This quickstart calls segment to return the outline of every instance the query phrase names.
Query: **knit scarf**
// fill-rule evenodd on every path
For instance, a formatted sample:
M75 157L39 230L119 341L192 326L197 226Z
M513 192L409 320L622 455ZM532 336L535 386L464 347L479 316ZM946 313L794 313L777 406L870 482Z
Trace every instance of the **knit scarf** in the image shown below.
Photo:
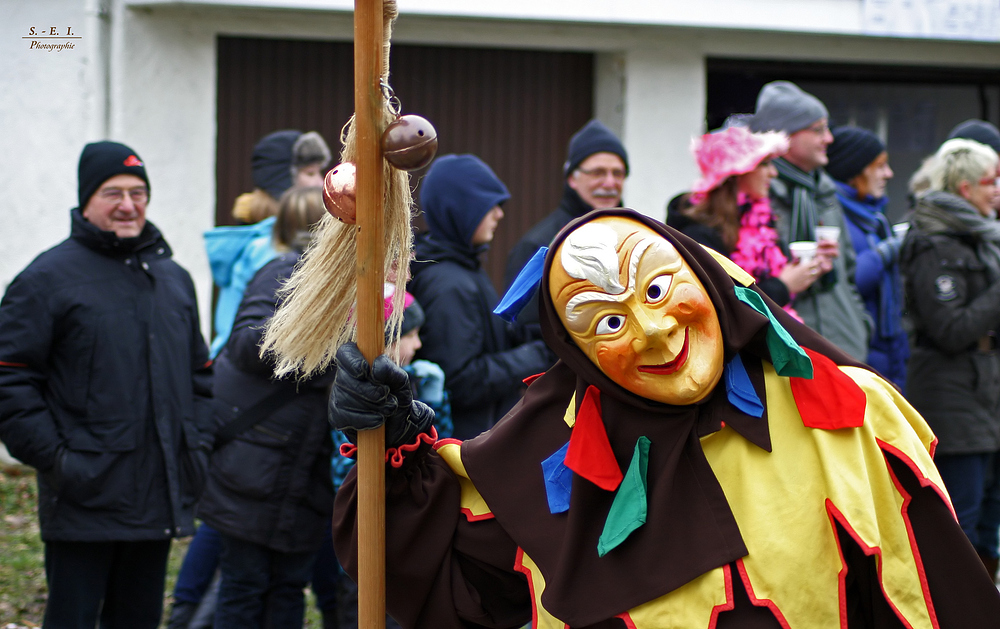
M819 178L818 170L810 174L803 171L782 158L771 160L778 172L778 177L787 182L791 193L791 215L789 235L789 242L802 241L815 241L815 227L818 223L818 219L815 199Z
M976 238L976 252L978 259L986 266L990 283L1000 281L1000 223L994 219L983 217L976 208L961 197L945 192L931 191L919 198L911 220L912 227L925 234L973 234Z
M890 224L884 213L889 198L875 199L869 196L863 201L857 200L857 192L853 187L836 181L837 196L848 220L864 232L869 248L874 249L877 244L892 235ZM879 287L878 324L875 331L882 338L892 338L904 332L902 324L903 291L899 265L897 260L890 265L885 265Z

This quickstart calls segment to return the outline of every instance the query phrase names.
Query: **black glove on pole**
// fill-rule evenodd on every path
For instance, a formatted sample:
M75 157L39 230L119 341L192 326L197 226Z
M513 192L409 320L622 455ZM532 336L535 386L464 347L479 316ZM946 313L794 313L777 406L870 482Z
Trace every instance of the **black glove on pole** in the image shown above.
M355 343L349 342L338 348L336 355L337 370L329 401L329 419L334 428L343 431L351 443L356 443L357 430L373 429L385 423L386 427L386 447L394 447L410 442L420 433L428 429L434 417L434 411L421 402L413 400L408 374L384 355L378 356L370 367Z

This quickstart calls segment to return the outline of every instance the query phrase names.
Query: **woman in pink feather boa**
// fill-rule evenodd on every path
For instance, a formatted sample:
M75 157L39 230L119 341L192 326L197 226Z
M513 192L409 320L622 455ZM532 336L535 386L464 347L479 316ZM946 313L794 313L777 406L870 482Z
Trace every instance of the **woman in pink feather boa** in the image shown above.
M701 176L694 184L690 193L676 197L668 207L667 224L706 246L726 255L754 277L762 290L778 304L788 309L793 295L806 289L827 270L824 266L828 261L820 255L808 260L790 259L788 252L782 249L775 228L768 195L770 183L777 173L770 160L785 153L788 147L788 137L782 132L753 133L743 127L733 126L692 140L692 150L701 171Z

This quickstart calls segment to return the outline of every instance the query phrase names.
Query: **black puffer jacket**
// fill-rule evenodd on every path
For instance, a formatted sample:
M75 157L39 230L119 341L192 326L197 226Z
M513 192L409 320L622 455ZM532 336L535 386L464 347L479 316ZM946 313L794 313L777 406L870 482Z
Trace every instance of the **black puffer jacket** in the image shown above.
M140 236L123 240L90 224L74 208L70 238L38 256L9 286L0 307L0 437L14 456L38 469L39 509L42 539L48 541L157 540L193 533L192 508L204 480L211 430L211 367L200 328L194 286L188 274L171 259L171 251L155 226L148 222Z
M995 332L1000 324L1000 281L990 284L985 266L976 253L978 238L969 231L923 230L915 223L907 233L900 259L901 268L905 277L908 308L915 327L915 344L909 362L906 395L911 404L924 416L939 440L937 452L947 454L992 452L1000 448L1000 355L996 350ZM922 201L943 206L966 203L958 197L944 193L932 193Z
M276 290L291 275L298 253L287 253L265 265L249 283L238 311L230 338L215 363L215 387L217 422L220 428L279 388L288 391L287 401L263 420L239 434L235 439L219 446L212 456L208 484L198 507L198 516L224 534L284 553L312 552L318 549L331 516L334 493L331 476L332 443L326 409L328 389L332 381L332 372L298 384L272 379L273 362L261 360L258 353L264 323L273 315L277 305Z
M437 240L428 235L418 238L410 290L425 310L426 321L419 332L423 345L417 356L440 365L445 374L445 384L451 395L455 439L469 439L489 428L519 400L523 378L547 370L549 362L546 349L541 339L516 346L512 328L492 312L499 300L494 288L473 250Z

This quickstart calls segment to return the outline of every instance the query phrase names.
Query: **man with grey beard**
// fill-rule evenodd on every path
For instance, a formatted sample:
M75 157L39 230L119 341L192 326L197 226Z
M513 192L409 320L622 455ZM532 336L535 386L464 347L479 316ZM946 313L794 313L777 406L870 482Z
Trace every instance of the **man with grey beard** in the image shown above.
M595 209L603 209L621 206L623 186L629 170L627 150L617 136L597 119L592 119L573 135L569 142L567 159L563 167L565 180L562 198L558 207L529 230L512 249L508 255L505 273L505 288L509 289L517 275L540 247L547 246L558 232L571 221ZM526 340L540 339L537 297L532 297L518 315L517 324L526 335Z

